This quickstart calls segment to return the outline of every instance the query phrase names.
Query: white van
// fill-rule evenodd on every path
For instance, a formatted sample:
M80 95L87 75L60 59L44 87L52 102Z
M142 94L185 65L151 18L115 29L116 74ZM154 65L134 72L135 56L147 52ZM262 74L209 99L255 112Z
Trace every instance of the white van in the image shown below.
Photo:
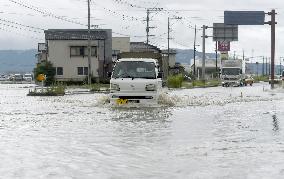
M110 103L120 105L125 105L130 103L141 104L157 104L158 97L162 88L162 74L158 72L158 68L157 63L155 59L139 58L129 58L125 59L121 59L117 61L115 65L111 76L110 85Z
M24 74L23 79L26 81L30 82L34 79L33 78L32 74Z

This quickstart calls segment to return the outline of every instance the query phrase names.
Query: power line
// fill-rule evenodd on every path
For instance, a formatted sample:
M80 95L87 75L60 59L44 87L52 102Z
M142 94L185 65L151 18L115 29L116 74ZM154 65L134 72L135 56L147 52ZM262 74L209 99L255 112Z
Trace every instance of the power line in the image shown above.
M64 21L75 24L84 26L88 26L87 25L76 21L70 20L69 20L66 18L64 18L61 16L56 15L52 13L48 12L44 10L42 10L37 7L25 4L22 2L21 1L9 0L11 2L26 8L34 11L44 15L52 17L56 19ZM121 35L125 36L129 36L131 35L116 32L112 31L113 34ZM135 37L139 38L143 36L134 35L134 36L131 37Z
M31 38L39 40L43 40L44 39L40 38L30 35L27 35L25 32L25 34L17 32L13 31L15 32L11 32L11 30L9 29L5 29L7 28L0 27L0 30L10 33L12 33L20 36L25 37Z
M38 30L43 31L44 29L32 26L26 25L21 24L16 22L7 20L0 18L0 21L13 24L24 27Z
M60 20L71 23L79 25L87 26L87 25L77 21L71 20L61 16L56 15L50 12L48 12L45 10L43 10L39 8L22 2L18 0L17 1L13 0L8 0L11 2L18 5L26 8L37 12L46 16L47 16Z

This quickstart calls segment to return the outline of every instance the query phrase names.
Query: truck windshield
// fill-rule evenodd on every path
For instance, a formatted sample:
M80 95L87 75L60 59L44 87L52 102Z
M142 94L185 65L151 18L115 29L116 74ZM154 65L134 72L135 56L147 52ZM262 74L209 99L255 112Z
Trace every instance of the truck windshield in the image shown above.
M113 78L139 78L152 79L156 79L155 63L151 62L137 61L122 61L116 63L113 73Z
M239 75L241 71L240 70L239 68L223 68L222 71L222 75Z

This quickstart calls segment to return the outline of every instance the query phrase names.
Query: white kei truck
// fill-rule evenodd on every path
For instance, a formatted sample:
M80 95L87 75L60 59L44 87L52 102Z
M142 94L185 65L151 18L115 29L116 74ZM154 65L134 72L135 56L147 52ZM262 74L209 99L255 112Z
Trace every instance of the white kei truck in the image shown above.
M158 69L158 65L156 59L140 58L125 58L117 60L114 66L111 76L110 85L110 103L112 104L122 106L120 105L142 104L146 105L157 104L158 99L160 92L162 88L162 73L159 73Z

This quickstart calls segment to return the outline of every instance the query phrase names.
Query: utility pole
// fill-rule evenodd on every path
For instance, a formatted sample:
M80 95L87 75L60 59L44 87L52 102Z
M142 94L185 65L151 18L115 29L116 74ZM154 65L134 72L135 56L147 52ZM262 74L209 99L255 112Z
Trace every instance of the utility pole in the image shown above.
M283 57L280 57L280 75L282 75L282 61L281 61Z
M274 89L274 83L275 67L275 27L276 23L275 19L276 13L274 9L272 11L267 14L271 16L271 22L270 20L269 25L271 25L271 89Z
M168 54L167 60L165 64L165 73L164 71L165 79L169 78L168 77L168 65L170 58L170 19L168 16L168 36L167 41L168 39L168 43L167 56Z
M264 76L264 56L263 56L262 69L262 76Z
M243 49L242 62L242 73L245 74L246 72L246 66L245 57L245 53ZM243 69L244 66L244 71Z
M217 40L215 45L216 47L216 51L214 52L216 52L215 56L216 60L216 63L215 66L216 64L215 69L216 73L215 71L216 75L216 79L217 78L219 77L218 72L218 43Z
M88 83L90 86L92 81L91 80L92 75L90 74L92 74L91 70L92 72L91 65L91 37L90 22L90 0L86 0L88 1Z
M271 74L271 60L272 59L268 58L268 71L269 77Z
M281 64L282 66L281 61L281 57L280 60L280 66L279 73L281 76L282 69Z
M204 83L205 86L205 71L206 73L205 66L205 62L206 58L205 53L205 39L207 38L206 33L206 29L209 28L205 25L204 24L202 28L203 30L203 31L202 40L203 38L202 43L202 80Z
M195 79L196 77L196 36L197 32L196 25L195 24L195 29L194 33L195 31L194 36L194 52L193 56L194 60L194 64L193 67L194 65L193 74Z
M147 39L146 42L148 48L149 40L149 22L150 18L149 17L150 13L149 9L147 9L147 13L146 24L147 27L146 28Z
M268 75L268 60L266 56L266 75Z
M154 27L150 27L150 14L151 12L155 12L163 10L163 8L147 8L147 12L145 13L147 13L146 22L146 41L147 47L148 49L149 42L149 38L150 36L154 36L155 35L150 35L149 33L151 28L156 28Z
M165 65L165 72L163 72L167 74L164 74L166 79L167 79L168 75L168 71L170 56L170 20L172 19L176 19L178 20L182 18L180 17L174 17L172 18L168 17L168 39L167 37L168 42L168 46L167 53L169 54L167 54L168 56L166 64L165 62L166 67Z

